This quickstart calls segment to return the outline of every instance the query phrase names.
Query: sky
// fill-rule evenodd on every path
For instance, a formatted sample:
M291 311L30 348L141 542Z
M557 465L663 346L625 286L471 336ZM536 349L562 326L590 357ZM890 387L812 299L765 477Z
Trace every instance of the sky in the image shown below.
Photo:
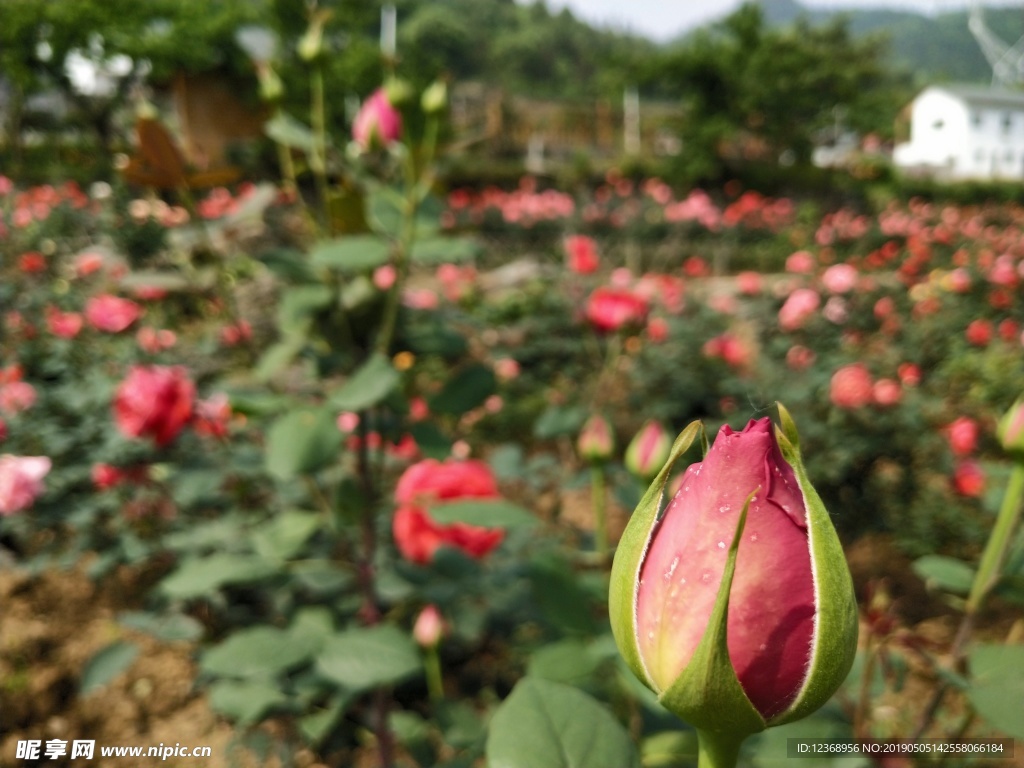
M743 0L545 0L550 9L570 8L575 16L594 25L626 30L660 41L670 40L695 27L728 14L740 6ZM931 14L963 9L969 5L968 0L802 0L802 4L812 8L852 9L857 8L887 8L919 11ZM986 0L985 5L1010 5L1015 4L1004 0Z

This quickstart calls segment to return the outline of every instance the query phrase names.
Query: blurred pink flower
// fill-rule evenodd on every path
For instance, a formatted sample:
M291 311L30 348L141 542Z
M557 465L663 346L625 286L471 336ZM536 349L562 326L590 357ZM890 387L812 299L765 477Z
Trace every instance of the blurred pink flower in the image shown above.
M921 382L921 374L920 369L916 364L910 363L903 363L898 366L897 373L901 383L906 387L915 387Z
M496 360L493 367L496 375L501 381L508 381L517 378L520 373L520 365L514 358L502 358Z
M786 259L785 266L785 270L792 273L805 274L813 272L815 267L815 260L813 255L809 251L801 250L793 253Z
M759 294L762 289L762 277L758 272L752 271L744 271L737 274L736 279L738 289L742 294L751 296Z
M980 430L977 422L969 417L961 415L946 427L947 435L950 447L954 455L962 457L972 454L976 449Z
M902 400L902 389L900 383L895 380L887 378L882 378L875 382L872 389L872 396L875 404L884 407L888 407L896 405Z
M211 395L208 399L196 401L194 417L192 425L196 434L203 436L222 438L227 435L232 412L228 396L222 392Z
M437 293L429 289L421 288L407 288L403 293L402 299L404 305L413 309L426 310L436 309L439 304L439 299Z
M160 448L173 441L193 416L195 387L183 366L133 366L117 389L113 405L116 423L122 433L130 437L151 437Z
M85 315L88 322L95 328L101 331L112 333L119 333L127 329L139 318L142 313L141 307L133 301L108 294L104 294L89 299L86 304Z
M252 337L252 331L251 324L245 320L240 320L235 324L222 327L219 332L220 343L225 346L234 346Z
M350 411L344 411L338 415L336 423L339 430L347 433L354 432L357 428L361 419L357 413Z
M820 295L812 289L802 288L793 291L779 310L778 317L780 327L785 331L793 331L802 327L809 317L816 312L820 304Z
M569 270L577 274L585 275L597 272L599 261L596 243L592 238L582 235L572 235L565 239L564 246Z
M365 100L357 113L352 126L352 133L354 141L365 150L380 146L387 147L399 139L402 132L402 119L400 114L391 103L384 89L378 89Z
M46 320L49 331L55 336L68 339L73 338L81 331L84 321L81 313L71 312L64 312L53 306L48 306L46 312Z
M50 458L43 456L17 456L5 454L0 457L0 516L7 516L28 508L43 491L43 479L51 469L52 464Z
M380 291L387 291L393 286L397 278L397 271L393 265L387 264L376 268L373 274L373 283Z
M858 279L858 271L852 266L845 263L840 263L829 267L822 275L821 280L823 285L830 293L841 294L847 293L856 287Z
M19 380L13 380L0 385L0 412L12 415L28 409L35 403L37 396L35 389L30 383Z
M865 366L861 363L853 363L840 368L833 374L830 384L830 398L834 406L845 409L854 409L859 408L870 403L873 396L873 384L870 374Z
M413 631L413 636L417 644L424 648L436 647L446 632L444 619L435 604L429 604L419 614L414 624Z
M155 354L165 349L169 349L175 345L177 341L177 336L173 331L166 329L155 329L148 326L144 326L137 331L136 340L140 348L144 351L151 354Z
M786 359L786 363L791 369L799 371L809 368L814 362L816 358L816 354L810 349L802 345L794 345L787 350Z
M659 343L664 342L668 338L670 331L670 327L666 319L659 317L653 317L648 320L646 330L647 336L652 342Z

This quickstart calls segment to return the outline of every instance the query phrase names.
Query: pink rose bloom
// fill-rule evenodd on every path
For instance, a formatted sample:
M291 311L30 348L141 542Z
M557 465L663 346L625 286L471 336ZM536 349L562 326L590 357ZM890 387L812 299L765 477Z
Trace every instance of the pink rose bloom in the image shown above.
M834 406L845 409L856 409L868 404L873 400L873 384L871 376L866 367L861 362L840 367L833 375L830 386L830 398Z
M570 271L582 275L591 274L597 271L599 264L596 244L592 238L581 235L574 235L566 238L564 245Z
M120 333L132 325L141 315L142 311L140 306L133 301L107 294L88 299L85 310L86 320L96 329L110 333Z
M963 294L967 292L971 286L971 278L969 273L963 268L958 267L950 272L947 277L949 288L952 292Z
M744 271L737 274L736 278L738 290L745 295L751 296L759 294L762 289L762 277L758 272L752 271Z
M606 287L599 287L593 291L587 302L585 313L588 320L596 330L603 333L616 331L626 326L639 326L645 322L648 312L648 306L646 301L629 290Z
M113 405L116 423L121 432L130 437L150 437L160 448L173 441L193 416L195 387L182 366L134 366L118 387Z
M666 319L659 317L654 317L649 319L646 329L647 336L653 343L662 343L669 337L670 331L670 327Z
M402 298L403 304L409 308L421 310L432 310L437 308L439 304L439 299L437 293L429 289L421 289L407 288L403 293Z
M37 396L35 389L30 383L19 380L14 380L0 385L0 413L14 414L28 409L35 403Z
M7 516L28 508L43 491L43 479L51 469L51 459L44 456L33 456L23 457L6 454L0 457L0 516Z
M956 419L946 428L949 444L954 455L962 457L972 454L976 449L980 430L977 422L969 417L961 416Z
M812 254L804 250L792 253L786 260L785 265L785 270L792 273L807 274L813 272L815 267L815 260Z
M800 371L807 369L813 364L816 358L816 354L810 349L802 345L794 345L787 351L786 360L787 365L793 370Z
M802 288L793 291L779 310L778 317L780 327L785 331L790 332L801 328L810 316L814 314L820 305L820 295L815 291L808 288Z
M876 405L883 407L890 407L898 404L902 398L902 389L899 382L888 378L884 378L876 381L873 386L872 393L873 399Z
M514 358L502 358L495 361L494 366L495 375L502 381L508 381L513 380L520 375L520 365Z
M175 332L165 329L156 329L146 326L139 329L136 335L136 339L139 346L142 350L151 354L155 354L165 349L171 348L176 344L177 338Z
M821 279L824 286L830 293L841 294L847 293L856 287L858 279L858 274L856 269L849 264L841 263L829 267L822 275Z
M46 311L46 320L49 331L54 335L61 338L70 339L76 337L85 323L81 314L74 312L64 312L50 305Z
M380 291L387 291L393 286L397 278L397 271L393 265L387 264L376 268L373 274L373 283Z
M361 106L353 122L352 131L354 141L365 150L380 146L386 147L399 139L402 132L402 117L390 102L384 89L377 89Z

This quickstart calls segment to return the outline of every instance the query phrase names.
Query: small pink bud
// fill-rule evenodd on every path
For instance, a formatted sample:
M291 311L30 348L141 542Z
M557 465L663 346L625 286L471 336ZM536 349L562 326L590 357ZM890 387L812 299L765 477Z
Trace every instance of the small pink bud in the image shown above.
M577 449L579 456L587 462L596 463L607 461L611 458L614 451L614 434L611 426L605 417L594 413L583 426L577 440Z
M671 440L669 434L659 422L653 420L646 422L627 447L625 457L625 464L628 470L638 477L645 479L653 478L661 469L668 458L671 447Z
M355 117L352 129L354 141L365 150L380 146L386 147L399 139L402 132L402 120L400 114L391 103L384 89L378 89L365 101Z
M426 648L436 647L445 634L446 630L444 620L438 608L433 604L429 604L419 613L413 628L413 637L420 646Z

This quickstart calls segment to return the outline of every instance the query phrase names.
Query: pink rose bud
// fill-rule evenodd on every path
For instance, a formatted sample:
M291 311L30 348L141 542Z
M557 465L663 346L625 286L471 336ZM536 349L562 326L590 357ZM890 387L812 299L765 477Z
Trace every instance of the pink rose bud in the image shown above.
M579 456L587 462L596 463L607 461L612 457L615 446L614 434L611 426L607 420L599 414L593 414L583 426L577 440L577 449Z
M671 447L671 440L668 433L660 423L652 420L645 423L641 429L633 438L626 450L625 457L625 464L628 470L636 476L646 480L653 478L661 469L668 457Z
M674 463L704 433L697 421L680 434L666 463L631 518L618 547L611 574L610 617L616 643L633 672L658 695L660 703L696 728L702 749L735 751L744 736L807 716L828 700L847 676L856 652L858 623L852 580L837 536L825 508L808 479L800 457L797 432L790 415L780 406L781 428L762 417L737 432L724 425L703 460L686 468L680 490L665 507L664 494Z
M424 648L436 647L446 632L444 620L438 608L433 604L429 604L419 613L413 628L413 636L418 645Z
M391 103L384 89L378 89L363 103L354 120L352 129L354 141L365 150L380 146L386 147L398 140L402 131L402 119L400 114Z
M195 386L182 366L134 366L118 387L113 405L116 423L122 433L130 437L149 437L160 447L170 444L194 416Z

